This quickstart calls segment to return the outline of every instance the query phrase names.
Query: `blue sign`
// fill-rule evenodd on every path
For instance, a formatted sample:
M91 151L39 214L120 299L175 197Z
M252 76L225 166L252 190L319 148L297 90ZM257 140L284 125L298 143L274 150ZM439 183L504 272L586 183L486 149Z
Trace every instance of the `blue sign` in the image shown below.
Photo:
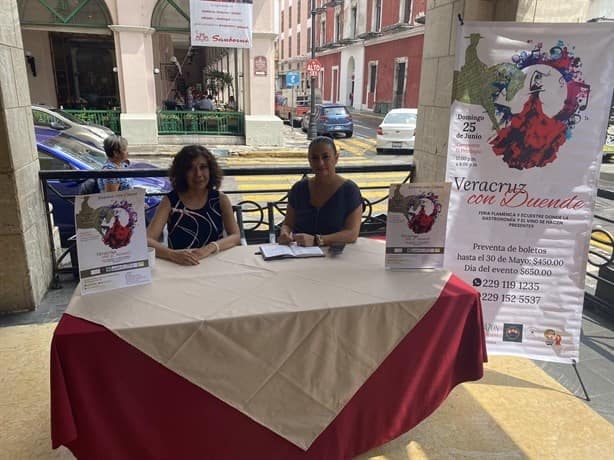
M300 77L298 72L288 72L286 75L286 86L289 87L295 87L299 85Z

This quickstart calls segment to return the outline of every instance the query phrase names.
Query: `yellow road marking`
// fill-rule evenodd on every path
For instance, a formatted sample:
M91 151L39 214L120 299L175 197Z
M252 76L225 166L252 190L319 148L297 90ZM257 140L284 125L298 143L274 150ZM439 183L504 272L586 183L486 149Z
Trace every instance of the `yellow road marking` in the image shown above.
M399 182L405 179L407 173L384 172L382 173L354 173L344 174L344 177L358 183L359 181L366 186L371 185L370 180L376 181L374 182L391 179L389 183ZM229 177L233 177L237 183L253 182L262 185L264 182L273 184L280 183L288 183L292 184L301 178L299 173L295 175L271 176L226 176Z
M342 141L358 145L368 149L372 149L375 145L375 140L368 139L364 138L350 138L352 139L347 139Z

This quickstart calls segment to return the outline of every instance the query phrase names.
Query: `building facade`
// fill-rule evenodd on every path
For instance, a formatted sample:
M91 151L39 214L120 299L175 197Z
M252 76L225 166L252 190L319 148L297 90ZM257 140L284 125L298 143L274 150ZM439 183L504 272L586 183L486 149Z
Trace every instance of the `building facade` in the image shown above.
M158 144L157 112L170 106L177 100L189 98L188 93L195 89L203 93L211 93L223 104L232 95L238 105L238 109L246 114L246 144L281 145L279 123L274 116L274 49L277 13L274 0L253 0L252 47L247 49L190 46L190 0L84 0L77 2L42 0L18 0L18 11L26 59L31 63L28 79L32 102L67 108L108 109L121 109L121 133L133 144Z
M306 62L311 58L313 43L316 57L322 65L322 69L315 83L324 102L342 103L357 110L368 110L384 112L397 107L417 107L420 81L426 0L296 0L280 0L280 32L277 42L277 89L282 92L285 87L285 75L292 70L300 73L298 94L308 94L310 83L305 71Z

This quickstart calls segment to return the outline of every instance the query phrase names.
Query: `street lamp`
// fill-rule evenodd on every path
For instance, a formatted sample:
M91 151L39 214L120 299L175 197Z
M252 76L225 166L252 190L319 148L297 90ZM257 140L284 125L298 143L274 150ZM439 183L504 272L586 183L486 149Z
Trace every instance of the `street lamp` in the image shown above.
M311 92L310 101L310 115L308 131L308 139L314 139L317 135L317 128L315 118L315 76L313 73L310 78L310 88ZM311 58L315 60L315 19L316 13L315 0L311 0Z

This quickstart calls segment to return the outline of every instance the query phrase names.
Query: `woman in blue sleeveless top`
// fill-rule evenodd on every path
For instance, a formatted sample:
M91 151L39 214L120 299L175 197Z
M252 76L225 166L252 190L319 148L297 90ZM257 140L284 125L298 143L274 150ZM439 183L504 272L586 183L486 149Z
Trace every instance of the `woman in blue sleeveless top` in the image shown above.
M219 190L222 178L222 172L212 154L204 146L192 145L183 148L174 158L169 174L173 189L160 203L154 217L147 230L148 245L156 249L156 256L183 265L197 265L201 259L238 244L240 239L239 229L228 197ZM168 248L158 241L162 233L164 225L168 225Z
M278 241L281 245L294 242L302 246L322 246L351 243L357 239L360 229L362 213L362 200L359 187L352 181L345 179L336 173L335 169L339 156L332 138L320 136L313 139L308 148L309 163L314 174L312 178L302 180L296 183L289 192L287 210Z

